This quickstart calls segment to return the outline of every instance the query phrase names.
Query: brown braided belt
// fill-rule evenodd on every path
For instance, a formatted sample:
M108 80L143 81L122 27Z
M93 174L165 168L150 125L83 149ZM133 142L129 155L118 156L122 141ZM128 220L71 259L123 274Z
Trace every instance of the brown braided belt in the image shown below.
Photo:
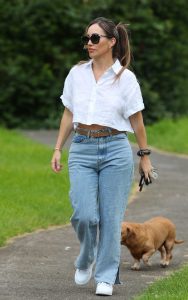
M106 128L97 130L93 130L82 128L77 127L75 131L75 132L88 137L96 137L96 138L100 137L104 137L108 136L115 135L122 133L126 134L126 131L119 131L115 129L111 128Z

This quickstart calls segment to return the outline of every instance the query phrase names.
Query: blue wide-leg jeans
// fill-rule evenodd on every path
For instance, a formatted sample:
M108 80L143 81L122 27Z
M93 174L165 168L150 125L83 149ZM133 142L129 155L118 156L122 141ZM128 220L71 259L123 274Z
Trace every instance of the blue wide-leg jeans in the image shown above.
M80 242L80 252L75 263L75 267L79 269L87 269L94 260L96 261L95 274L95 281L113 284L118 282L118 271L120 259L120 253L121 223L123 219L133 175L133 162L132 151L126 134L122 133L113 136L94 138L81 135L76 133L72 142L69 153L70 197L73 209L73 214L71 218L71 222Z

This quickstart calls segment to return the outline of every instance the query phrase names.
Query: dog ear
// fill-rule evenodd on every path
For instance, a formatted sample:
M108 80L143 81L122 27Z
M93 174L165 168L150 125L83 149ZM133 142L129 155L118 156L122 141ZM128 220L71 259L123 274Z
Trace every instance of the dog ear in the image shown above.
M127 227L126 230L126 234L127 238L131 235L131 231L130 227Z
M127 243L127 242L132 235L132 231L131 228L126 225L126 227L125 225L121 233L121 243L122 245L126 245Z
M129 239L129 238L134 236L135 234L133 228L129 226L127 226L126 231L126 238Z

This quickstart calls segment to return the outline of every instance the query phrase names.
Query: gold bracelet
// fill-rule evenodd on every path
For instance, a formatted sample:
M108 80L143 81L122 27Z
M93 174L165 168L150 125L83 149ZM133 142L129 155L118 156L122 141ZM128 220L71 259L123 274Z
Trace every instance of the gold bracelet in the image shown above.
M62 149L61 149L57 147L53 149L55 150L53 151L57 150L61 152L62 152Z

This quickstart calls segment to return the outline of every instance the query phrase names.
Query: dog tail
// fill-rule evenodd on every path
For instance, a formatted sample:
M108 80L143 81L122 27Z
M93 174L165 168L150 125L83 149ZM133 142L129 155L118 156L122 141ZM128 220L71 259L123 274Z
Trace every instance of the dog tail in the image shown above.
M184 240L175 240L175 244L179 244L184 243Z

